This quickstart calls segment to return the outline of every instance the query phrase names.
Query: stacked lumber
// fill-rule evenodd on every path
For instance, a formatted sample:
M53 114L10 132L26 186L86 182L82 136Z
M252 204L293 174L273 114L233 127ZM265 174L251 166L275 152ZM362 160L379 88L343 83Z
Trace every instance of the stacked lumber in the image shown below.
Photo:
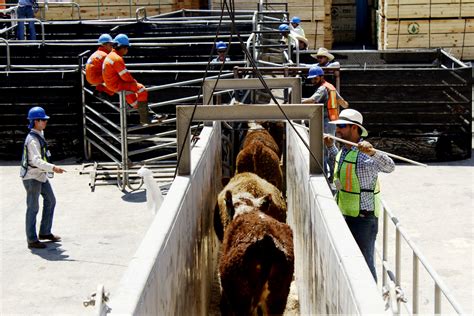
M331 19L331 0L311 0L313 1L295 0L280 1L278 0L269 0L265 2L270 10L284 10L284 8L281 4L285 2L288 3L288 19L294 16L297 16L301 18L301 25L309 42L309 49L316 49L320 47L324 47L331 48L332 44ZM235 0L235 10L258 10L258 1L254 0ZM215 10L220 9L221 4L221 0L212 0L211 7ZM275 29L279 26L275 25ZM271 6L273 2L275 5Z
M135 17L137 8L145 7L148 16L156 15L180 9L184 7L191 8L199 0L95 0L74 0L80 7L80 13L81 19L103 19L126 18ZM77 8L69 3L57 4L49 4L48 9L42 6L37 14L41 19L50 20L76 20L80 17Z
M456 57L465 60L474 60L474 0L379 0L378 22L380 27L378 49L433 48L441 47Z

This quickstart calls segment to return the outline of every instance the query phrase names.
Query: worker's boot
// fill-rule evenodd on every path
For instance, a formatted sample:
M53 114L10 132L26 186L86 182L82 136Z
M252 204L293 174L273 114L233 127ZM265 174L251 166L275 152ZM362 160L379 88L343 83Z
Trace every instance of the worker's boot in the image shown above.
M145 102L138 102L137 107L140 119L140 124L142 125L146 125L151 123L149 118L148 111L147 103Z
M137 105L138 105L138 109L140 114L140 121L141 125L158 123L164 120L169 116L165 114L158 114L151 110L148 106L147 102L145 101L139 101ZM139 111L147 112L147 123L143 123L144 119L142 123L142 116L144 117L146 116Z

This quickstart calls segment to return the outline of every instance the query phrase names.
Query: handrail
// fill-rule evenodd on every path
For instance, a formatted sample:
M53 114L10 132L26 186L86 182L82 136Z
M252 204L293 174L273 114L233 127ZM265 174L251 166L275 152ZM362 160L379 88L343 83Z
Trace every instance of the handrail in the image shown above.
M6 55L7 59L6 70L9 71L10 71L10 49L8 40L5 39L0 37L0 40L6 43Z
M67 5L71 5L76 7L77 8L78 20L81 21L81 9L79 4L75 2L52 2L47 1L43 2L36 2L39 4L43 4L45 9L47 7L45 6L56 5L60 6ZM44 12L42 12L42 18L45 19Z
M418 262L421 262L426 271L434 282L434 314L441 314L441 293L445 296L448 301L455 311L460 315L464 315L465 313L460 305L454 297L450 290L446 285L415 244L411 239L405 229L402 227L400 222L384 201L382 199L383 211L383 247L382 251L383 255L382 259L384 264L383 269L383 286L387 285L386 274L387 270L385 266L387 259L387 243L388 239L387 232L388 221L391 220L396 230L396 252L395 265L397 286L400 286L401 261L401 253L400 249L401 237L405 240L406 244L411 248L413 256L413 300L412 313L416 315L419 311L418 308L419 304L418 299L419 284L418 279Z
M40 23L41 28L42 32L41 34L42 40L43 45L45 41L44 23L40 20L35 18L11 18L9 19L0 19L0 22L9 22L14 21L18 22L19 21L28 22L32 21Z
M250 45L254 43L255 36L255 32L254 34L253 32L247 40L246 45L246 49L250 54ZM252 56L255 60L254 52L255 48L255 45L252 45ZM246 65L248 66L250 65L250 61L247 60Z
M136 9L135 14L137 22L139 22L147 19L147 16L146 7L140 7ZM144 12L143 17L142 19L139 19L139 12L140 12L142 11Z

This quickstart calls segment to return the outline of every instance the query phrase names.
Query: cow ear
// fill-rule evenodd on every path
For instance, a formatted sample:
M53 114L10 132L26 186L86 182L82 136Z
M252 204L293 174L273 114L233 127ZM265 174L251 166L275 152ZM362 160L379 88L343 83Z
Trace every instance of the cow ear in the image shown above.
M225 201L226 207L228 214L229 218L232 219L235 213L235 211L232 198L232 194L230 190L227 190L225 193Z
M264 197L260 208L263 211L267 211L269 208L272 202L272 196L270 193Z

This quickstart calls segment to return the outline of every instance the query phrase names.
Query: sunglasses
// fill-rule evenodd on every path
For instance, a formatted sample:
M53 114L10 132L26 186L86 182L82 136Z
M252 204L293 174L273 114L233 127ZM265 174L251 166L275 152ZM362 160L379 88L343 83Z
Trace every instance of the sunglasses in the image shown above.
M225 53L225 51L217 51L217 53Z
M350 125L351 124L336 124L336 127L342 129L343 129Z

